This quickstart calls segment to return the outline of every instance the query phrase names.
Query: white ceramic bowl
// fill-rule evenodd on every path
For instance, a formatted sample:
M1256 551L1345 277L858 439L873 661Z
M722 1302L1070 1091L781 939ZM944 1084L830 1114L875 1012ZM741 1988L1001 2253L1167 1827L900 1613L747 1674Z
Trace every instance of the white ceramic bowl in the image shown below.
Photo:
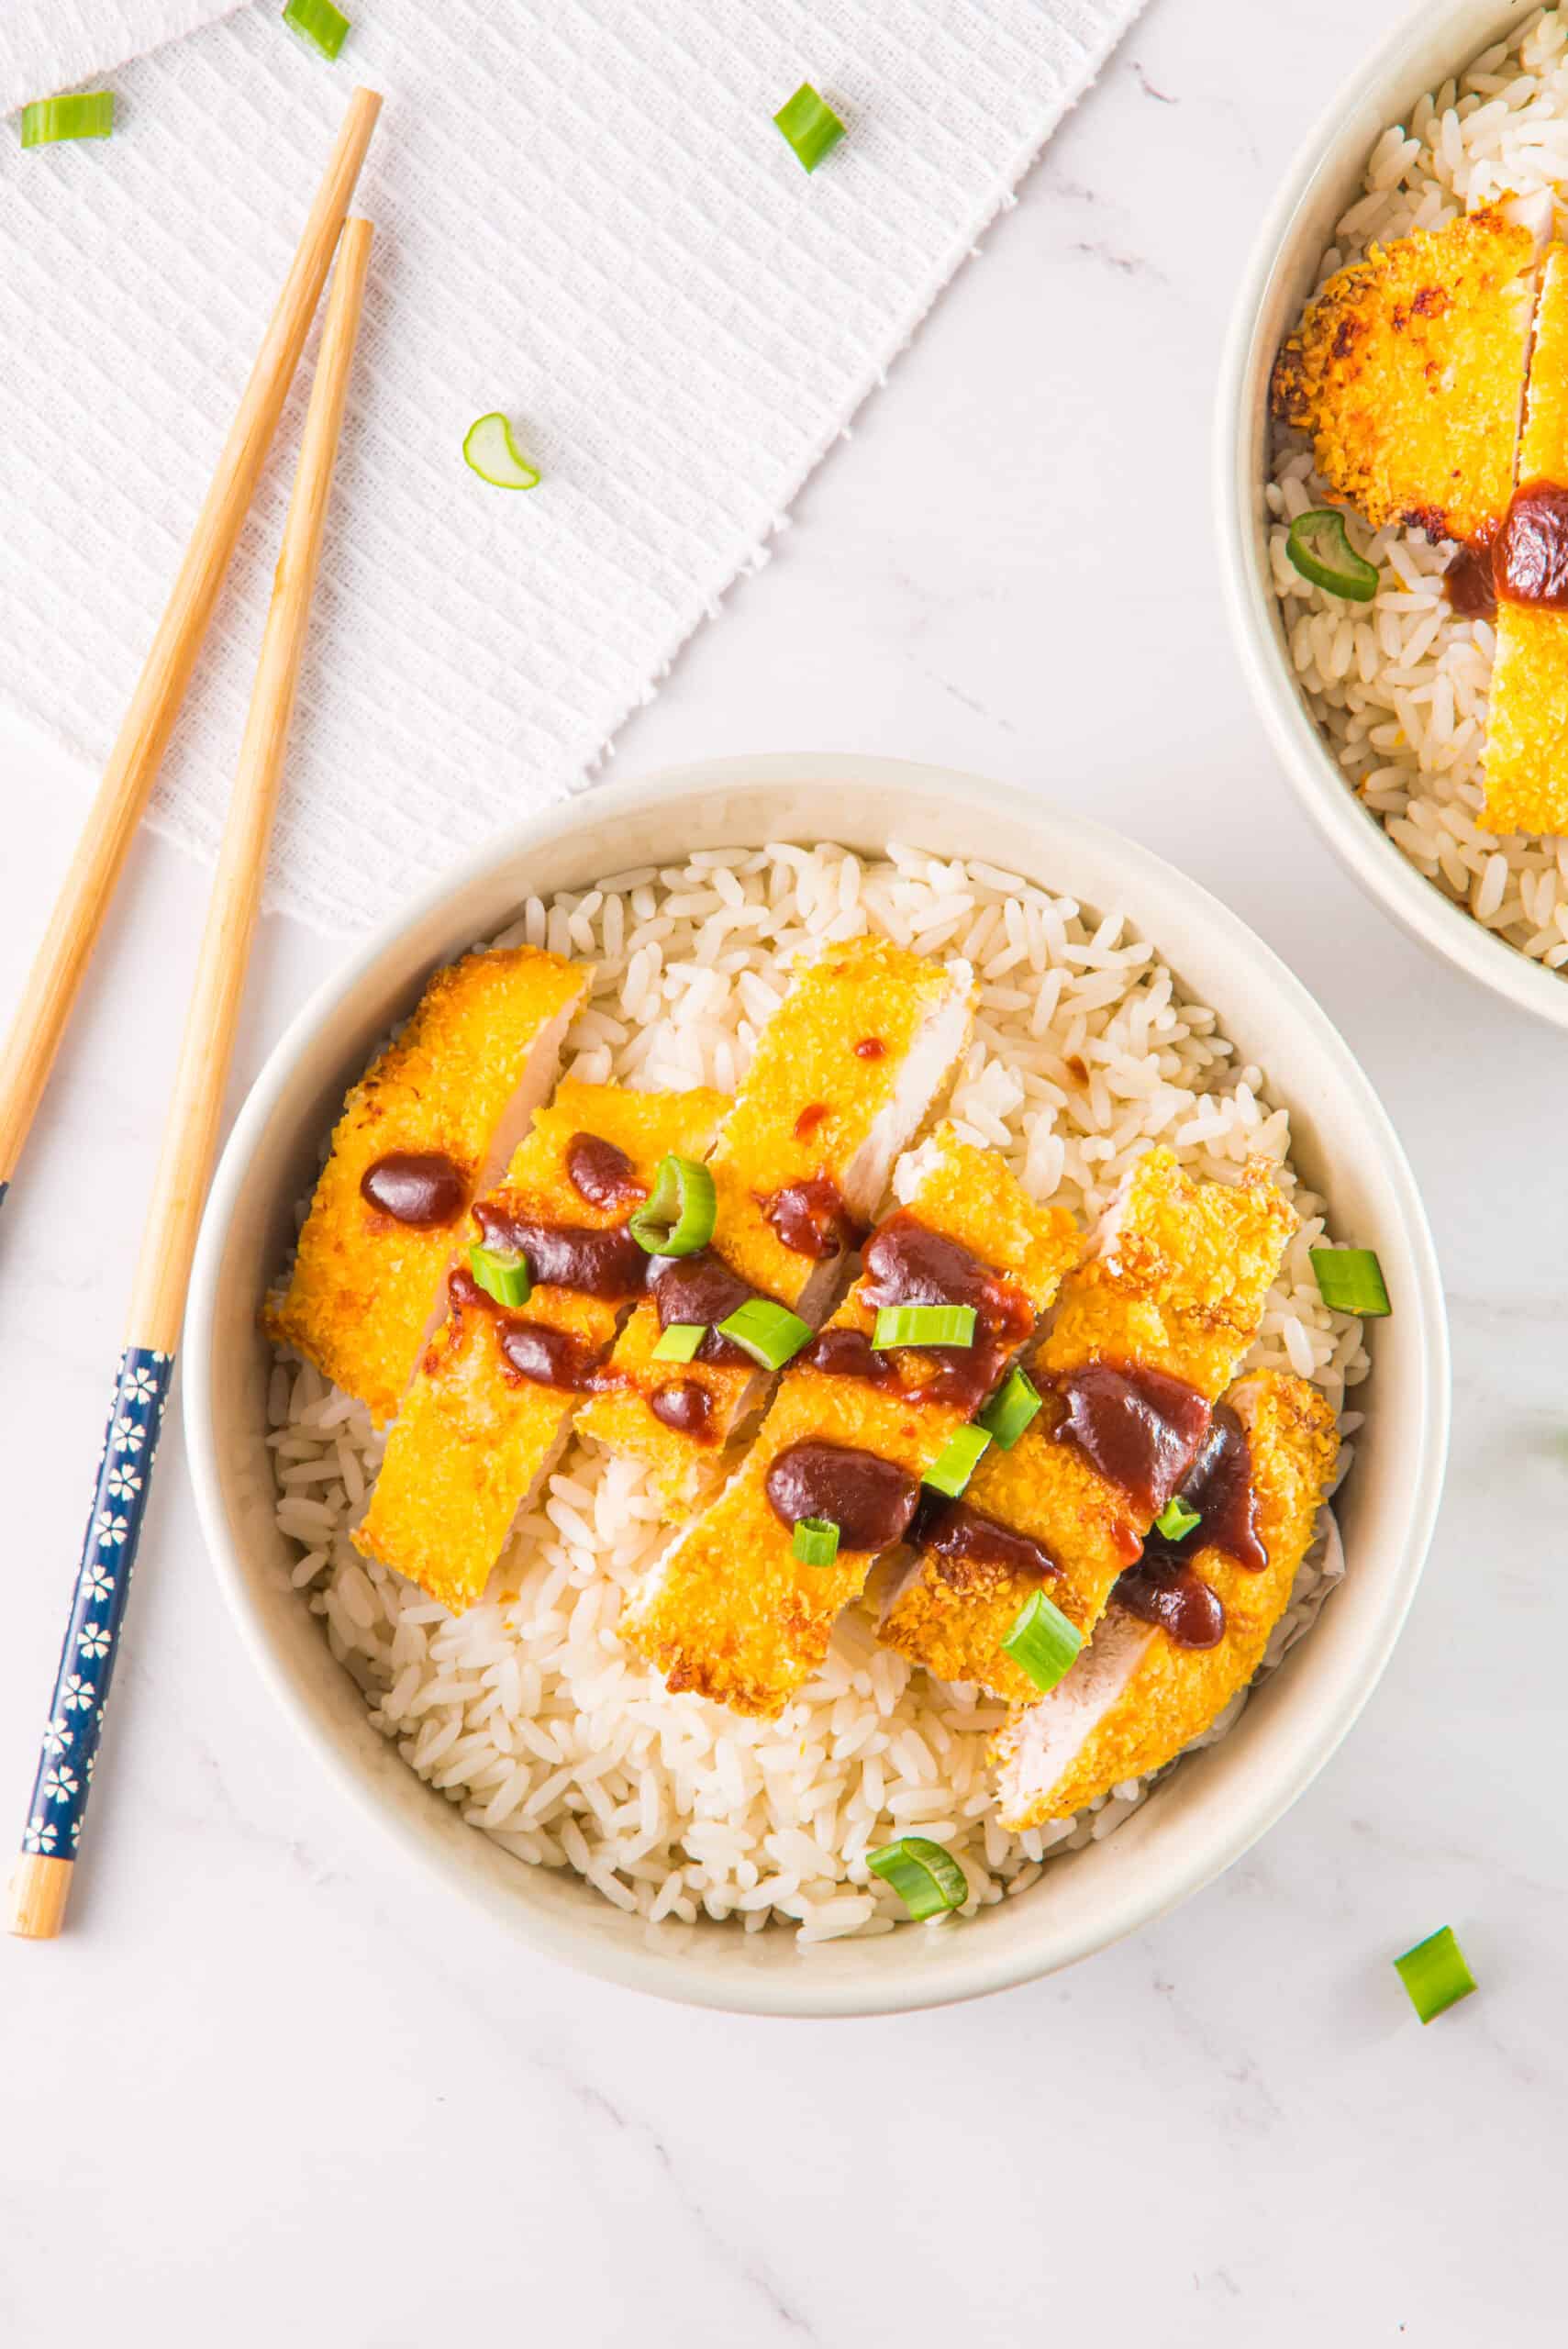
M1385 126L1401 119L1414 101L1523 23L1537 0L1426 0L1347 85L1303 148L1264 222L1235 315L1221 371L1217 415L1216 467L1220 557L1228 603L1244 668L1288 775L1312 818L1369 896L1422 943L1507 1000L1562 1028L1568 1028L1568 983L1487 930L1418 871L1355 797L1297 687L1267 557L1268 392L1274 355L1317 280L1319 260L1343 211L1359 193L1368 154Z
M979 1994L1058 1968L1145 1924L1233 1862L1305 1787L1356 1717L1382 1670L1410 1600L1438 1508L1448 1431L1447 1328L1433 1248L1410 1172L1375 1095L1339 1035L1293 976L1231 913L1147 852L1036 796L958 774L892 762L823 756L732 760L668 774L633 789L596 793L504 836L365 945L298 1018L272 1053L240 1113L217 1174L201 1236L184 1341L184 1408L190 1458L211 1554L248 1647L290 1717L334 1779L389 1829L406 1855L412 1898L439 1887L469 1895L527 1943L587 1971L674 1999L762 2013L822 2016L903 2009ZM1054 1864L1031 1890L938 1935L916 1930L797 1953L788 1934L644 1923L616 1909L573 1876L531 1868L505 1854L420 1782L371 1725L361 1698L286 1576L292 1551L276 1531L264 1412L270 1353L257 1328L258 1308L292 1235L290 1204L313 1180L319 1141L375 1041L410 1006L431 968L506 925L524 895L588 887L605 871L683 861L693 847L832 840L875 855L891 836L944 854L974 852L1097 907L1120 904L1291 1108L1296 1163L1330 1201L1337 1232L1379 1251L1396 1311L1376 1329L1367 1423L1339 1510L1350 1573L1318 1624L1261 1690L1229 1739L1188 1761L1112 1838Z

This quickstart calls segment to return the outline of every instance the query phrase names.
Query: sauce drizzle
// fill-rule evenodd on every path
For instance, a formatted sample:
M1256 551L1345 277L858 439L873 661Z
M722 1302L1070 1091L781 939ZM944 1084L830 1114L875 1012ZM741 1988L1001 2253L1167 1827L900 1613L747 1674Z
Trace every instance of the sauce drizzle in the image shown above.
M1212 1419L1209 1407L1199 1393L1184 1380L1142 1365L1095 1362L1064 1375L1056 1384L1067 1408L1058 1439L1073 1441L1106 1481L1119 1487L1146 1520L1155 1517L1182 1485Z
M973 1578L963 1573L964 1565L998 1568L1006 1573L1043 1579L1060 1575L1060 1564L1042 1542L992 1518L962 1499L949 1501L939 1509L924 1534L924 1552L942 1562L942 1579L953 1587L962 1589Z
M784 1449L770 1464L765 1480L766 1496L776 1518L788 1529L806 1517L828 1518L839 1527L840 1553L863 1553L885 1550L902 1538L914 1514L921 1487L905 1469L862 1449L807 1440Z
M917 1367L917 1382L905 1388L910 1400L941 1402L970 1415L991 1391L1007 1361L1033 1330L1035 1315L1028 1298L1011 1283L996 1275L963 1244L928 1227L907 1210L899 1210L874 1231L864 1251L860 1298L870 1310L906 1304L945 1304L973 1307L976 1316L973 1341L969 1347L938 1346L902 1351Z
M818 1262L833 1257L853 1243L858 1235L838 1186L828 1175L820 1174L784 1187L762 1200L762 1214L784 1246L795 1252Z
M623 1226L602 1230L550 1223L513 1212L500 1198L478 1202L473 1211L487 1247L526 1254L534 1285L556 1286L611 1302L623 1302L642 1294L648 1280L651 1259Z
M582 1130L572 1137L567 1145L564 1161L567 1176L580 1196L593 1206L606 1211L636 1207L646 1197L646 1190L637 1177L632 1162L625 1152L603 1137Z
M361 1196L371 1208L395 1221L413 1229L435 1229L451 1223L462 1211L468 1196L468 1175L464 1169L445 1153L392 1152L376 1160L365 1170L360 1184Z
M712 1399L706 1388L695 1380L675 1380L657 1388L650 1398L650 1408L655 1417L673 1430L700 1441L709 1441Z

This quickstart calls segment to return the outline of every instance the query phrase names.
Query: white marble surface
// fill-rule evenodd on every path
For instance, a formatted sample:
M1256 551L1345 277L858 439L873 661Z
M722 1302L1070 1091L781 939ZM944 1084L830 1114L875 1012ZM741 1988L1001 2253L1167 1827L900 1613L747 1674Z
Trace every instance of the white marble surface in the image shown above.
M1397 0L1159 0L856 431L810 486L772 566L737 592L619 748L616 774L731 749L862 746L1024 779L1137 834L1217 890L1282 951L1345 1030L1383 1093L1423 1183L1449 1279L1457 1371L1457 1438L1440 1535L1411 1622L1378 1695L1324 1776L1245 1864L1162 1924L1075 1972L973 2007L880 2023L772 2025L655 2008L528 1960L475 1918L426 1899L298 1751L236 1642L205 1564L176 1432L167 1443L69 1936L54 1946L0 1945L0 2341L403 2348L499 2323L516 2340L664 2343L1077 2339L1179 2349L1318 2349L1323 2340L1521 2348L1560 2339L1564 1853L1559 1809L1568 1467L1561 1058L1553 1041L1431 964L1369 912L1297 815L1249 708L1223 629L1209 545L1207 429L1218 344L1253 222L1291 149ZM205 892L201 874L153 841L140 846L0 1232L9 1635L0 1647L0 1780L19 1827ZM1 731L0 998L11 999L81 815L87 781L21 733ZM235 1091L338 948L276 922L258 947ZM1387 1960L1446 1920L1461 1932L1483 1992L1423 2033Z

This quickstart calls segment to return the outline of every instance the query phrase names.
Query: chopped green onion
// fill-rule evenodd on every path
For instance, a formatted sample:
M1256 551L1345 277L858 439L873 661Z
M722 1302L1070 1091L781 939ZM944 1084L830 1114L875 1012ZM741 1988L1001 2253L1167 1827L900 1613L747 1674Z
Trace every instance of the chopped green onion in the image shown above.
M1165 1505L1154 1521L1155 1529L1166 1541L1180 1542L1201 1523L1201 1514L1188 1508L1178 1496L1173 1496Z
M1451 1928L1445 1926L1393 1961L1423 2026L1478 1987Z
M463 457L473 471L492 486L521 491L536 487L541 476L518 451L508 420L502 412L495 412L478 418L466 434L463 443Z
M992 1438L984 1430L975 1426L965 1426L956 1431L922 1480L926 1485L948 1497L956 1497L962 1493L982 1456L989 1446Z
M684 1256L696 1252L711 1240L717 1219L717 1200L713 1177L707 1168L696 1161L672 1153L660 1160L650 1197L629 1218L628 1228L636 1242L650 1255Z
M921 1920L956 1909L968 1898L968 1885L961 1866L942 1846L927 1837L907 1836L867 1854L867 1866L894 1887L913 1920Z
M1002 1450L1010 1450L1042 1407L1042 1397L1024 1372L1015 1366L994 1398L978 1416L978 1421Z
M717 1325L720 1334L732 1340L766 1370L777 1370L810 1341L814 1333L809 1324L773 1300L752 1297Z
M805 1564L815 1566L825 1566L833 1563L840 1546L840 1529L833 1520L818 1518L806 1518L796 1520L793 1531L792 1548L795 1558Z
M288 0L283 13L284 22L329 60L337 60L350 27L350 21L328 0Z
M803 83L773 118L806 171L811 173L845 134L845 124L809 83Z
M1366 1319L1391 1315L1392 1308L1376 1252L1366 1249L1325 1249L1309 1251L1321 1297L1327 1306Z
M531 1293L532 1282L527 1256L492 1249L475 1242L468 1250L469 1264L473 1279L482 1289L504 1307L517 1307L527 1302Z
M973 1345L977 1315L975 1308L967 1306L914 1305L881 1308L877 1311L873 1338L873 1348L880 1350L900 1346Z
M1289 529L1286 551L1290 560L1298 572L1315 584L1349 600L1366 602L1374 599L1381 576L1376 567L1355 552L1348 539L1342 516L1333 508L1314 509L1297 518Z
M665 1329L652 1351L651 1359L688 1364L695 1359L706 1334L706 1325L673 1323Z
M1037 1590L1023 1607L1002 1642L1004 1649L1043 1692L1053 1688L1070 1668L1083 1645L1082 1634L1041 1590Z
M25 149L73 139L105 138L112 133L115 100L112 92L102 91L53 97L26 104L20 118L21 144Z

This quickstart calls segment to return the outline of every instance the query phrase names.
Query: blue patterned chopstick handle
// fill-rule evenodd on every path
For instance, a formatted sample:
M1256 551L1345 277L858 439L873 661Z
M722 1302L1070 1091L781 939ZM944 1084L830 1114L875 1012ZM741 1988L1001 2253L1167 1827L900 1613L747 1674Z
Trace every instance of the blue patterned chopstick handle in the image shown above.
M75 1589L23 1841L23 1851L72 1859L76 1854L149 1490L155 1454L174 1365L174 1355L130 1346L122 1353Z

